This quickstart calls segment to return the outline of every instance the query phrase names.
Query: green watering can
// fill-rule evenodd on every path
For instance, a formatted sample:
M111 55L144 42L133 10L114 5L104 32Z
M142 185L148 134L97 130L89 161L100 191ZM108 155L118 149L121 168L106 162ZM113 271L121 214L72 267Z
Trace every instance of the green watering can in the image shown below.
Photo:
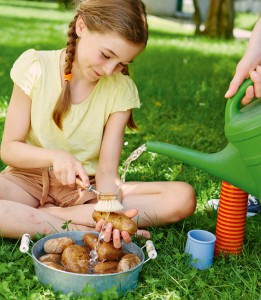
M249 193L261 198L261 98L240 109L239 107L242 99L248 86L253 85L253 83L249 78L243 82L236 94L227 101L225 113L225 135L228 141L228 145L221 151L213 154L207 154L177 146L159 142L148 141L146 144L147 151L153 152L169 156L203 170Z

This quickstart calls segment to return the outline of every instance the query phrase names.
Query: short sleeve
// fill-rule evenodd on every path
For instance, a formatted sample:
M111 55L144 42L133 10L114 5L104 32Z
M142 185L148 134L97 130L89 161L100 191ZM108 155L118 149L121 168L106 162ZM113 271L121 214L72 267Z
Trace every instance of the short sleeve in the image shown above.
M116 94L114 104L111 113L119 111L126 111L130 109L136 108L140 108L140 101L138 91L136 86L134 82L129 76L123 75L123 77L119 86Z
M36 88L36 83L40 76L41 70L39 61L36 50L32 49L30 49L21 54L20 56L15 62L10 72L11 79L12 79L14 83L20 87L31 99Z

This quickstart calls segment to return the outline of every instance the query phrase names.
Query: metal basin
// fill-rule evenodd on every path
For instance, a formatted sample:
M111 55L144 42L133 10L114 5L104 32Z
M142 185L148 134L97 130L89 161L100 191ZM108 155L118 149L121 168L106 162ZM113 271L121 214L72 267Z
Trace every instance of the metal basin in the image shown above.
M32 248L32 256L36 274L40 282L45 285L49 285L55 291L59 291L66 294L73 292L73 295L79 295L88 296L94 294L100 293L113 287L115 287L118 294L123 294L135 288L138 282L138 278L145 258L143 251L135 243L125 244L123 242L123 248L124 252L136 254L142 262L134 268L130 270L123 272L111 274L77 274L54 269L43 264L37 259L41 256L45 254L43 248L45 242L50 239L62 237L69 237L73 239L75 244L82 245L84 244L82 240L83 235L87 233L92 233L97 235L97 232L91 231L70 231L72 232L59 233L47 236L36 242Z

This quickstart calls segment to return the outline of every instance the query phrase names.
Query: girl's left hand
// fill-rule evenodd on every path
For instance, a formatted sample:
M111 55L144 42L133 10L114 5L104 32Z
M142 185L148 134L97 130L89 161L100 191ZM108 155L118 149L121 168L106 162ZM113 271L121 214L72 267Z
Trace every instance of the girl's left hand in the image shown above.
M116 248L120 248L122 245L122 239L123 239L125 243L131 243L132 240L130 234L126 231L121 231L121 232L117 229L113 229L113 227L112 223L107 223L106 226L104 233L104 238L103 238L105 242L109 242L112 238L115 249ZM131 218L135 217L138 213L138 209L132 209L121 213L130 218ZM143 230L137 230L137 235L141 236L144 238L149 239L150 235L149 231ZM104 223L104 220L100 219L96 224L95 230L96 229L99 233L102 229L102 227Z

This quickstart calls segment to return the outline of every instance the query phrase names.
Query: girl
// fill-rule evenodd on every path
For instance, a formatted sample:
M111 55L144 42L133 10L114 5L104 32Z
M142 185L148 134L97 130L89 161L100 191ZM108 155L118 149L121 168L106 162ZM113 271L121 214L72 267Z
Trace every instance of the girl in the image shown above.
M97 201L95 194L85 190L91 182L95 182L97 191L113 193L118 189L119 181L118 169L125 127L136 128L132 115L132 109L140 106L138 94L135 84L128 75L128 66L146 47L148 32L145 8L141 0L86 0L80 2L74 18L69 25L67 49L51 51L36 51L31 49L22 54L15 63L11 71L11 76L14 86L7 114L1 149L2 160L9 166L0 174L0 228L2 237L17 238L26 232L32 235L38 232L47 234L62 230L63 223L70 220L69 230L87 230L91 227L95 227L92 217L94 206ZM134 218L140 228L150 225L161 225L175 222L193 213L195 208L195 195L192 186L182 182L126 182L121 187L119 196L128 216ZM122 238L127 242L132 241L127 232L120 232L108 224L106 227L105 240L109 240L112 233L115 246L120 247ZM76 179L80 180L82 189L77 188ZM145 229L142 234L149 236Z

